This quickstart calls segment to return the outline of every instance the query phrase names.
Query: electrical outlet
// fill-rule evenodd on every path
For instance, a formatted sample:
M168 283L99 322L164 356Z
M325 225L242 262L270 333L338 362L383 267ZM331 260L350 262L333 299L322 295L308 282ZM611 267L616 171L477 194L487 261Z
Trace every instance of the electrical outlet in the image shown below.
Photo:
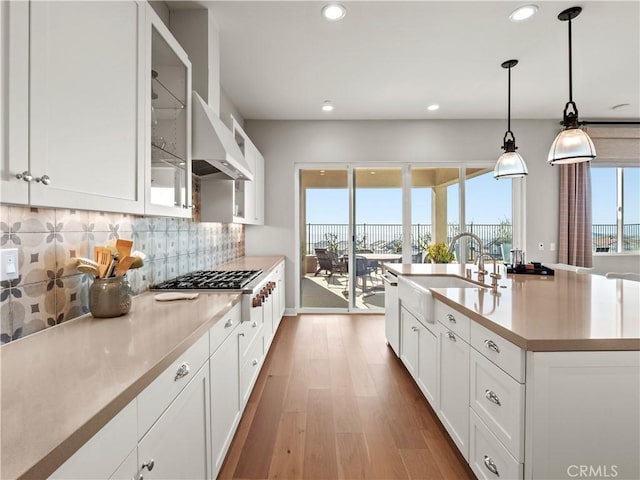
M18 252L18 248L11 248L9 249L4 249L0 250L0 281L6 281L16 279L19 277Z
M541 241L538 245L538 250L540 251L544 251L544 243L542 242Z
M555 251L556 249L556 244L552 242L549 246L550 250L551 251Z

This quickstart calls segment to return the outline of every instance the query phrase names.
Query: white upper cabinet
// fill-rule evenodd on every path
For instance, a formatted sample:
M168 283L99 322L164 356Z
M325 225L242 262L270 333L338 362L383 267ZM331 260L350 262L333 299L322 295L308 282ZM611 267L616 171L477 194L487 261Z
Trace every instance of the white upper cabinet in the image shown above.
M147 81L144 86L145 120L144 124L145 138L148 146L145 174L146 181L145 214L161 215L191 218L192 213L191 190L191 64L186 53L151 7L147 6L146 52L145 56L144 75Z
M3 68L8 67L8 83L3 85L2 99L8 121L3 127L2 192L2 202L43 206L143 213L144 144L140 140L143 134L144 82L138 59L143 58L145 4L136 2L33 2L2 2L3 16L2 41L7 43L2 60Z

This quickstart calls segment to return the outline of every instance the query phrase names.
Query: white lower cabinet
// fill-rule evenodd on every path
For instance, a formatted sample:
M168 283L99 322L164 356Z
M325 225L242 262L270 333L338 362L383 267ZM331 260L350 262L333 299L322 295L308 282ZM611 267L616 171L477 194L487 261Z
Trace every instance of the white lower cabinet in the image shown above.
M419 324L419 331L418 354L418 377L417 382L423 393L436 412L439 404L438 399L438 360L439 350L437 333L428 326Z
M441 324L436 324L438 330L439 356L438 360L440 381L439 388L438 416L465 459L468 459L469 419L469 363L470 347L468 343L448 328Z
M135 473L136 462L133 465L134 469L121 477L119 466L133 452L135 457L137 439L136 416L136 401L134 400L124 408L49 477L62 480L79 479L87 479L124 478L131 478Z
M109 480L139 480L139 476L138 478L132 476L132 472L137 472L138 468L138 463L137 448L134 448L124 461L118 468L114 474L109 477Z
M400 358L413 378L417 380L418 368L419 328L419 321L405 308L401 306L400 319L401 325Z
M209 421L209 369L204 364L189 383L138 444L138 460L140 469L144 479L191 480L211 478L210 466L211 460Z
M239 386L239 339L237 333L231 333L211 357L210 362L211 388L211 434L212 440L211 444L213 465L213 477L216 476L224 460L226 452L231 441L240 417Z
M476 414L472 409L470 416L470 446L468 462L473 471L479 479L520 479L523 475L523 465L519 463L509 452Z

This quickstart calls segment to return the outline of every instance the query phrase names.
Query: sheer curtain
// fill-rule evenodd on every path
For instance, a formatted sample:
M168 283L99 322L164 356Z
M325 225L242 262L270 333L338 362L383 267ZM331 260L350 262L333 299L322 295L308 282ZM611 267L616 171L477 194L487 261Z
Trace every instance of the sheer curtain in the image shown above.
M558 262L583 267L592 267L592 221L591 198L590 164L586 162L576 164L560 165L560 186L559 239Z

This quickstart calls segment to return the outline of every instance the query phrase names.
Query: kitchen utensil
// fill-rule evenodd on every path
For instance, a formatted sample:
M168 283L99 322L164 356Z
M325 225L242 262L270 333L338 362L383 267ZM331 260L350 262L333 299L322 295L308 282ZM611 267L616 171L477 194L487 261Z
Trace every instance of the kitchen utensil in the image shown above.
M119 261L131 254L131 250L134 242L130 240L118 239L117 240L115 245L119 255Z
M91 286L89 290L89 309L93 316L99 318L103 318L116 317L128 313L131 307L132 299L132 290L127 278L123 277L102 278L96 278Z
M99 264L94 261L88 258L82 257L77 257L76 259L77 263L77 267L79 267L82 265L93 267L97 270L98 270Z
M111 253L109 249L105 247L95 247L94 252L95 257L98 264L99 274L99 278L103 278L105 277L113 259Z
M80 264L77 266L77 270L83 273L90 274L91 274L97 277L99 274L99 268L91 265L84 264Z
M118 277L125 275L127 271L133 264L137 257L131 256L125 256L119 260L115 272L115 276Z
M511 265L520 265L525 263L525 256L523 251L519 249L513 249L511 250L510 251L510 261Z

